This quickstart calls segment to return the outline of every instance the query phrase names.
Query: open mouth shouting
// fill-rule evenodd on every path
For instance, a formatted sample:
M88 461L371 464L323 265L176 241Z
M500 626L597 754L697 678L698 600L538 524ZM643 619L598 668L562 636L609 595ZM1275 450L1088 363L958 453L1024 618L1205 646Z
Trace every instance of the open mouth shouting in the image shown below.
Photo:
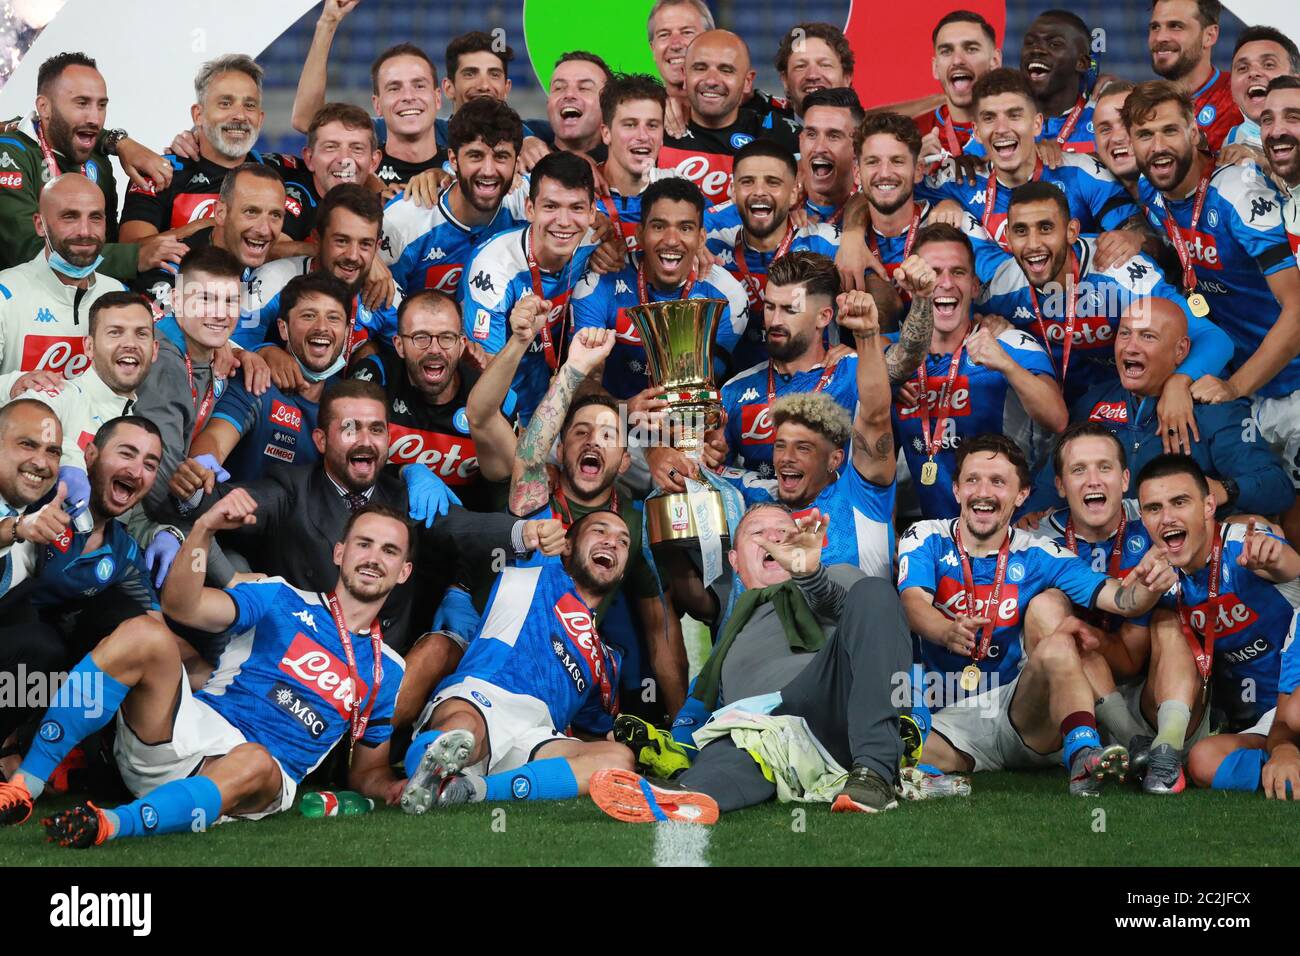
M1036 285L1041 285L1051 278L1052 259L1049 250L1031 250L1023 253L1021 260L1022 267L1032 282Z
M1119 365L1121 378L1124 385L1130 389L1140 381L1147 369L1145 361L1139 357L1124 356L1121 360Z
M498 175L480 175L470 177L469 182L471 203L479 208L489 208L497 204L501 197L505 183L503 178Z
M1287 134L1269 137L1265 143L1265 151L1268 159L1274 168L1280 170L1284 168L1291 169L1300 159L1298 152L1300 148L1300 142L1293 136Z
M628 153L636 171L643 171L654 163L656 157L652 143L638 141L629 145Z
M133 505L142 483L139 479L126 475L117 475L110 481L104 495L104 500L110 510L120 514L125 511Z
M589 553L589 561L592 566L606 572L614 572L617 567L617 555L612 547L603 545L596 545Z
M1188 533L1185 528L1177 526L1170 526L1162 529L1160 534L1161 540L1169 555L1172 563L1177 564L1186 562L1186 549Z
M990 498L974 498L968 504L969 513L972 519L977 519L983 522L990 522L997 518L998 512L997 502Z
M596 448L584 448L577 461L577 475L592 482L598 480L604 472L604 455Z
M685 250L678 248L665 248L661 246L655 249L654 254L658 264L660 273L663 278L675 281L679 278L687 266L687 262Z
M1090 518L1097 519L1104 517L1109 498L1104 492L1093 490L1085 493L1082 498L1083 510Z
M1052 73L1051 66L1045 59L1036 56L1026 62L1023 68L1026 76L1033 85L1043 85Z
M577 121L581 120L584 114L581 103L571 100L567 101L563 101L559 110L559 117L563 126L570 126L575 125Z
M244 265L254 266L261 265L265 260L271 244L271 237L249 231L240 234L241 259Z
M421 375L426 385L436 385L445 381L449 373L449 366L445 358L438 356L426 356L419 365Z
M795 467L787 465L777 469L778 494L783 501L798 501L804 485L805 475L804 471Z
M304 362L314 368L325 368L332 361L335 343L335 338L333 334L327 331L310 333L304 341L303 354Z
M1163 151L1150 155L1148 162L1147 175L1158 185L1171 185L1177 177L1178 169L1178 158L1171 152Z
M379 454L373 447L358 447L351 450L346 458L349 474L356 481L361 482L363 486L371 483L376 479L379 465Z
M1131 147L1126 143L1111 146L1108 151L1109 157L1115 167L1130 167L1133 161L1133 156Z
M960 297L949 294L936 294L932 300L933 306L937 315L949 318L956 316L960 303Z
M835 174L835 166L833 160L824 154L816 154L810 157L809 166L812 183L822 191L829 188L833 182Z
M112 363L119 376L128 380L134 379L140 372L143 366L143 353L131 348L124 348L116 351L113 356Z
M770 197L763 196L749 198L745 204L745 210L748 220L747 225L750 230L761 235L768 235L776 225L776 218L775 205Z
M73 132L72 137L74 144L80 152L88 154L94 151L100 131L100 127L96 125L89 125L76 128Z
M1251 106L1257 109L1262 109L1267 92L1267 81L1262 79L1252 79L1246 90L1246 97Z
M989 142L993 155L997 158L1005 161L1009 161L1015 158L1020 142L1019 137L1013 134L1003 133L995 133Z
M950 69L947 75L948 85L954 100L958 102L965 102L971 95L975 79L974 72L964 66L958 66Z

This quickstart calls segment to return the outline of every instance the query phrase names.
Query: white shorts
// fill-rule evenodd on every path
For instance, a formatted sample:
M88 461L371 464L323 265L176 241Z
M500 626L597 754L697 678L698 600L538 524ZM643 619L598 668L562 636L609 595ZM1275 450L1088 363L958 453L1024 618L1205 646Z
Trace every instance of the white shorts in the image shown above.
M424 727L437 706L446 700L455 699L466 701L478 711L487 729L487 757L466 769L483 775L516 769L532 760L540 746L553 740L569 739L565 734L555 729L546 704L536 697L512 693L476 677L466 677L459 682L436 694L426 707L417 726Z
M141 741L126 721L122 711L118 710L116 739L114 749L117 765L125 783L137 798L167 783L193 776L207 757L223 756L239 745L248 742L243 734L207 703L193 696L183 667L180 676L180 697L168 741L151 745ZM294 801L297 785L280 765L281 789L279 800L265 810L238 815L240 819L256 820L290 808ZM223 816L218 823L232 818Z
M1062 750L1047 754L1038 753L1027 745L1011 722L1009 714L1019 680L1019 675L1014 680L948 706L934 714L931 732L939 734L955 749L974 759L974 771L987 771L1047 767L1061 764Z
M1267 737L1271 730L1276 714L1276 707L1271 709L1261 717L1256 724L1240 733L1258 735Z
M1119 685L1117 688L1125 703L1130 716L1147 735L1154 737L1158 730L1146 719L1141 706L1142 695L1146 684L1146 678ZM1195 727L1189 727L1184 746L1184 751L1209 735L1209 706L1202 709L1201 719ZM1103 742L1120 744L1126 747L1132 742L1115 740L1108 734L1102 731Z
M1286 396L1274 398L1253 398L1252 411L1261 436L1281 458L1295 488L1300 489L1300 391Z

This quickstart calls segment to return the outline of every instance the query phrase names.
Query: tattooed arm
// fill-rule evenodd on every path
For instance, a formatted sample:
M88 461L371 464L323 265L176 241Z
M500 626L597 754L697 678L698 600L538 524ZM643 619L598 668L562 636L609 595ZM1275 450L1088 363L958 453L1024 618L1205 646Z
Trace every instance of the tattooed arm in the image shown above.
M548 455L559 434L574 394L593 369L605 360L615 343L611 329L581 329L575 336L570 346L568 359L556 375L519 441L513 467L510 497L510 512L518 516L530 515L546 504L551 496L545 468Z
M1103 611L1129 617L1135 617L1150 611L1162 595L1176 583L1177 577L1166 556L1154 546L1122 581L1112 578L1107 580L1098 593L1094 606Z
M857 377L859 404L853 427L853 465L865 479L879 485L888 485L894 478L896 463L890 408L891 388L886 372L886 358L880 346L878 310L873 298L867 292L843 292L837 299L840 326L854 334L858 355Z
M898 341L885 350L884 359L889 383L897 385L907 381L925 359L930 347L933 333L933 294L937 279L935 273L920 256L911 255L901 264L895 274L902 286L912 297L911 308L899 332Z

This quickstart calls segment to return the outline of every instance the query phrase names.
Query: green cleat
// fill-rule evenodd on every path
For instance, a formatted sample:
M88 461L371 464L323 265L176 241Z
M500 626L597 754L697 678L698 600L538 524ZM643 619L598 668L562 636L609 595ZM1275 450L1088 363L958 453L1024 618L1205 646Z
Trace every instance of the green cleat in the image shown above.
M659 729L643 719L629 714L623 714L614 719L614 739L628 746L635 754L638 766L651 776L668 780L690 768L692 762L691 749L677 742L668 732Z

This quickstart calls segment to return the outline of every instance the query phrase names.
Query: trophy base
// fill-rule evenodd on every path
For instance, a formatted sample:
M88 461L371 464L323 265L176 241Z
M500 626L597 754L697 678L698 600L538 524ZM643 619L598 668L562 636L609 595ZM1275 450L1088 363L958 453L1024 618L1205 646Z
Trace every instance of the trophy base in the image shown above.
M698 548L700 536L698 526L690 506L688 493L676 493L646 499L644 517L651 546L668 545L689 548ZM711 489L705 493L710 524L719 531L724 550L729 548L729 535L722 495L718 491Z

